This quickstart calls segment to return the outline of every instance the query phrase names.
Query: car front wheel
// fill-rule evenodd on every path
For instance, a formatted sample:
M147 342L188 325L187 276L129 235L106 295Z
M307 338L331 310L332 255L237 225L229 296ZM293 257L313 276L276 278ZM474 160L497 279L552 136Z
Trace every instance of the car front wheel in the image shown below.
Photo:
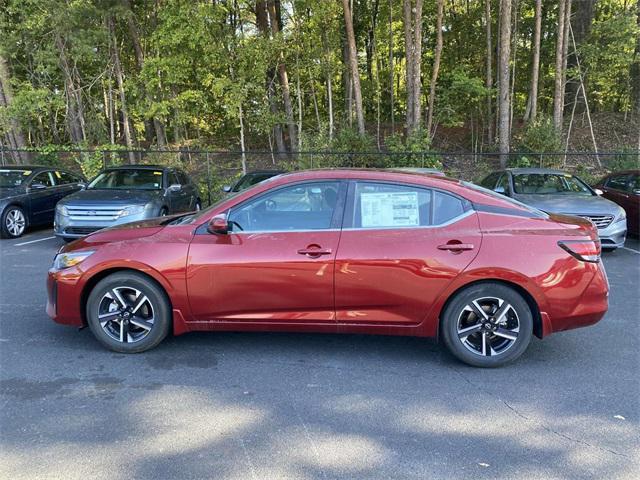
M476 367L499 367L515 360L521 356L529 345L532 336L533 320L531 309L523 297L517 291L503 284L487 282L469 287L458 293L447 306L441 318L441 330L444 343L453 355L463 362Z
M151 349L159 344L168 334L171 322L171 308L165 292L152 280L144 275L134 272L117 272L106 277L97 283L90 293L86 307L86 316L88 324L93 334L103 345L112 350L123 353L136 353Z
M0 235L4 238L17 238L23 235L27 225L26 217L24 211L19 206L10 206L3 211L1 218L1 222Z

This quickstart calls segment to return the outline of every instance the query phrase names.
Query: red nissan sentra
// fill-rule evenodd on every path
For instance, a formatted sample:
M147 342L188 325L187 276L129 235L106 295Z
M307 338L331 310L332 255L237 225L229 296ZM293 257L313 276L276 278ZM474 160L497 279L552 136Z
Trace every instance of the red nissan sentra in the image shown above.
M88 325L98 340L113 351L132 353L156 347L169 333L180 334L191 331L277 331L355 333L439 337L455 357L473 366L494 367L514 360L524 353L533 335L541 338L551 333L594 324L603 317L608 307L608 282L601 260L597 230L589 221L575 217L549 215L479 187L448 178L396 172L368 170L316 170L276 176L200 212L184 216L158 218L103 230L61 248L48 275L48 314L58 323L80 327Z

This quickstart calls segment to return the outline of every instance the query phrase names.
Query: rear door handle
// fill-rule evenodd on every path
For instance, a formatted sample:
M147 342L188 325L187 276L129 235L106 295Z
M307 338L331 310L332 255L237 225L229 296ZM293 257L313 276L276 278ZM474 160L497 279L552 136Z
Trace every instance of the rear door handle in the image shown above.
M306 255L311 257L315 257L323 255L329 255L332 253L332 249L306 248L304 249L300 249L296 252L301 255Z
M473 244L458 243L447 243L449 244L438 245L437 249L442 250L446 250L455 252L459 252L464 251L471 250L475 249Z

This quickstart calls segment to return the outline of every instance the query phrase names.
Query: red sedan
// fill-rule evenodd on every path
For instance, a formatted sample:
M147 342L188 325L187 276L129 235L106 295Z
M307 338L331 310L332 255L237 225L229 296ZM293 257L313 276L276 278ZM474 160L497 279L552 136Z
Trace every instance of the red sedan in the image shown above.
M595 324L608 309L608 281L602 265L597 231L590 222L576 217L549 215L484 189L452 179L408 173L382 171L318 170L276 176L204 210L190 215L155 219L103 230L61 248L49 273L47 312L56 322L80 327L88 325L100 343L117 352L135 353L157 346L171 330L175 335L191 331L276 331L358 333L439 337L455 356L468 364L484 367L500 366L521 356L534 334L541 338L554 332Z

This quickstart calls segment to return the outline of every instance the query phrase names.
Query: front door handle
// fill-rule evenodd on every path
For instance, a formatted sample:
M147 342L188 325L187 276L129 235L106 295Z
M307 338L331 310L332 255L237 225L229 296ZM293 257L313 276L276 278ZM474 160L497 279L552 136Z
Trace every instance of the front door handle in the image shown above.
M437 249L441 250L445 250L455 252L460 252L474 249L474 245L472 244L458 243L446 243L448 244L438 245Z
M332 249L313 248L307 248L303 249L300 249L296 252L301 255L306 255L310 257L317 257L323 255L329 255L332 253Z

